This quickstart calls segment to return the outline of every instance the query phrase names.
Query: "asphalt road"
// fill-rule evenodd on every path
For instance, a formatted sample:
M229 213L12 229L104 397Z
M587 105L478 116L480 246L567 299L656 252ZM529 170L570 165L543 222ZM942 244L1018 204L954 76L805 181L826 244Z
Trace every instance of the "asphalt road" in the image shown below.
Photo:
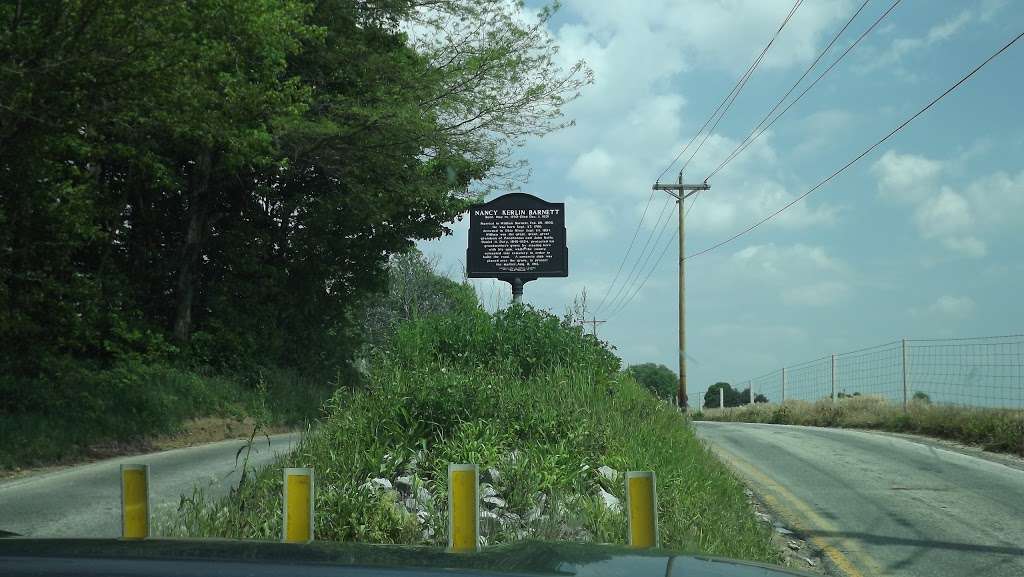
M848 430L761 424L697 422L697 432L789 526L824 551L836 567L853 577L878 575L943 577L1024 575L1024 469L895 436Z
M125 463L150 464L151 500L154 511L162 506L177 505L182 494L191 495L194 486L201 486L208 496L226 494L231 486L239 481L240 469L235 463L236 452L245 442L240 440L230 440L193 447L177 449L145 455L128 456L0 482L0 530L36 537L120 537L120 464ZM271 436L268 444L266 437L254 443L249 465L259 466L271 462L276 453L285 451L299 439L298 433Z

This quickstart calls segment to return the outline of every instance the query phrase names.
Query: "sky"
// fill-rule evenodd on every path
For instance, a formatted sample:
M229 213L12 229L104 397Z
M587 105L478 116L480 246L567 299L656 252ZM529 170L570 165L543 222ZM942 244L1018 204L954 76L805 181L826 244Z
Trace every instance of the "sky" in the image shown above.
M740 382L788 365L903 338L943 338L1024 333L1024 305L1019 297L1024 281L1024 39L917 120L839 176L773 220L721 248L686 261L688 390L692 399L716 381ZM565 204L570 276L527 283L524 302L561 315L586 290L589 309L601 321L597 331L627 363L657 362L677 370L677 246L670 238L677 219L663 192L656 193L616 285L611 285L651 195L651 185L694 135L775 32L794 3L790 0L566 0L547 28L561 48L558 57L566 66L582 58L594 71L595 82L565 110L576 126L529 142L518 153L530 162L532 177L519 190ZM857 156L1024 29L1024 1L904 0L840 63L749 148L708 181L712 189L699 195L686 220L687 254L713 245L782 207ZM860 6L861 0L807 0L802 3L736 101L686 169L685 182L701 182L743 140ZM462 279L469 219L462 220L450 236L418 245L447 275ZM889 0L871 0L796 94L889 7ZM508 306L510 285L487 278L471 280L488 308ZM672 222L662 238L650 241L647 267L628 277L661 213ZM674 164L662 181L674 181L682 163ZM528 1L527 15L538 6Z

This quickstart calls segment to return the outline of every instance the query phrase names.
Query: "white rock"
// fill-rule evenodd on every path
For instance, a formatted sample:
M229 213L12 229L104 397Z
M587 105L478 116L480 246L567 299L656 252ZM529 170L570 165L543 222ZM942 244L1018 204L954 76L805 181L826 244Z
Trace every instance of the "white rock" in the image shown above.
M496 483L500 483L501 475L497 468L491 468L486 469L485 473L487 477L489 482L493 484Z
M528 511L525 518L528 523L532 523L539 520L543 517L543 512L541 507L535 506Z
M617 480L619 473L614 469L606 465L601 465L597 470L600 476L611 482L615 482Z
M809 566L813 567L817 566L818 562L818 560L813 558L804 558L804 561L808 563Z
M392 485L389 479L383 478L373 478L360 486L360 489L375 491L383 489L392 489Z
M395 487L404 493L409 493L412 489L413 481L411 476L399 476L395 481Z
M493 506L497 508L503 508L507 507L506 501L500 497L495 495L482 498L484 502Z
M605 507L614 512L621 512L622 509L620 500L616 497L603 489L600 489L597 493Z
M422 510L417 500L412 497L404 499L403 503L406 509L411 512L417 513Z
M777 533L784 535L791 535L794 533L793 532L783 527L776 526L774 529Z
M416 491L416 501L421 504L424 505L430 504L432 502L432 498L430 493L425 487L419 486Z
M480 483L480 493L482 498L485 499L489 497L493 497L498 495L497 490L493 488L490 484L484 483Z
M482 535L491 535L501 528L501 520L497 513L486 509L481 511L480 518L480 529Z

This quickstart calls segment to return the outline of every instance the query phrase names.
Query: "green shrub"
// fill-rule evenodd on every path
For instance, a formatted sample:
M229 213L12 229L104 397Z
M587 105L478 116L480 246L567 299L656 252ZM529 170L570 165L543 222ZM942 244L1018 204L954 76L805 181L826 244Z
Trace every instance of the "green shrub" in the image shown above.
M449 462L471 462L500 472L491 482L517 519L487 535L491 545L529 537L624 542L625 515L607 508L594 497L602 487L624 502L622 481L609 482L595 472L603 464L618 470L653 470L658 473L662 541L666 547L741 558L778 561L767 530L754 519L740 483L696 438L684 418L620 371L619 359L607 348L568 321L528 307L514 306L491 316L475 305L444 315L409 320L400 327L390 348L375 354L364 389L337 391L329 401L325 418L292 453L252 477L230 497L221 500L189 499L175 512L162 514L157 524L163 534L202 537L276 538L280 531L280 467L288 466L314 467L321 490L317 495L317 539L438 544L446 543L446 473ZM430 494L424 519L409 516L391 492L362 489L366 480L380 476L394 481L406 474Z

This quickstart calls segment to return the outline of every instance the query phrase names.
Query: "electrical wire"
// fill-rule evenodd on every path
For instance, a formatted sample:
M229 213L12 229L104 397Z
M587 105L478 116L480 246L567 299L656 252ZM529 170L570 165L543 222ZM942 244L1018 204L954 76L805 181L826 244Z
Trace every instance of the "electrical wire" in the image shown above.
M701 141L684 163L681 172L685 172L690 163L703 146L714 132L720 122L725 116L756 69L762 61L770 48L802 3L802 0L797 0L773 36L755 60L748 69L737 88L731 96L727 104Z
M694 152L695 155L706 141L708 137L731 107L751 76L782 31L790 21L804 0L796 0L788 13L772 37L752 63L729 92L705 121L701 128L687 143L682 150L658 176L656 182L662 178L686 152L714 119L715 123ZM618 267L612 282L606 290L599 305L595 310L595 314L603 308L608 296L612 292L631 251L650 205L653 194L653 190L628 247ZM646 247L641 253L616 296L612 300L612 304L618 299L632 278L637 265L643 258ZM645 247L649 244L658 227L657 223L648 238ZM692 155L684 165L684 169L692 159ZM690 210L696 201L696 197L690 205ZM688 208L683 218L689 213ZM641 272L645 265L641 265Z
M630 243L619 265L612 282L606 290L598 306L594 312L595 316L602 309L609 295L615 286L621 272L635 243L636 239L641 228L654 197L655 193L655 189L652 189L646 204L641 218L638 222Z
M933 99L925 106L908 118L882 138L870 146L847 163L804 193L771 214L756 222L745 229L711 246L686 256L683 260L691 259L706 254L723 246L747 234L778 215L816 191L860 160L927 111L946 96L958 88L985 66L1008 49L1024 35L1023 31L1007 43L938 96Z
M837 65L884 19L899 5L902 0L894 0L890 6L834 61L809 85L791 102L765 126L764 124L813 68L821 58L860 12L868 2L865 2L861 7L833 39L829 46L818 57L786 94L761 121L755 129L734 149L732 153L709 174L704 180L710 179L747 148L765 132L794 105Z
M734 94L738 96L738 91L741 90L746 81L753 72L754 68L759 64L764 55L800 5L803 0L797 0L775 34L760 54L744 73L733 87L731 91L726 95L707 119L698 131L688 142L680 152L658 176L655 182L660 182L661 178L665 175L686 152L696 139L700 136L726 103Z
M679 231L677 229L664 245L660 254L654 262L654 264L644 279L628 299L621 303L608 318L609 320L626 308L639 293L646 284L653 274L657 267L662 261L668 249L676 238L678 238ZM684 213L684 219L687 217L700 195L700 191L697 192L690 204L686 209Z
M636 261L634 262L626 279L620 286L618 291L609 303L609 307L614 309L617 305L616 304L624 294L629 294L628 286L635 281L634 275L639 276L644 268L640 267L640 263L645 261L645 256L652 240L655 238L655 233L658 232L658 238L664 232L659 232L659 227L663 231L666 225L663 225L663 219L670 203L672 198L666 198L666 202L663 204L657 220L640 253ZM670 219L664 221L666 224Z

